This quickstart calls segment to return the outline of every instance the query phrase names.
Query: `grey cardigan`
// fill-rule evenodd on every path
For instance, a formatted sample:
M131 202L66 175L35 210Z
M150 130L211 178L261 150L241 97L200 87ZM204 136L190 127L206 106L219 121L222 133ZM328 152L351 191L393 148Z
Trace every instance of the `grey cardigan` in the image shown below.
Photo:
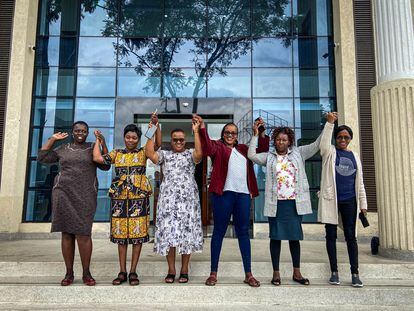
M296 207L298 215L304 215L312 213L308 181L305 169L305 161L313 156L319 149L321 134L316 141L308 145L297 147L295 146L288 150L288 157L297 169L296 188L297 192L296 203ZM264 216L275 217L277 212L277 195L276 191L277 187L275 178L276 174L277 154L274 152L270 152L256 153L256 147L258 139L258 136L253 136L250 142L248 153L249 159L258 164L267 167L266 174L265 196L264 211Z

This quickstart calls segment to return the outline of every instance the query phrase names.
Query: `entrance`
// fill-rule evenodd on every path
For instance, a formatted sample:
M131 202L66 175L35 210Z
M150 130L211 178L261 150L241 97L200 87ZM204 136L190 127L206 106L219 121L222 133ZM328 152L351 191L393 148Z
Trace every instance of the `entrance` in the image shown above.
M143 133L145 133L150 117L152 111L157 110L162 132L162 148L166 150L170 150L170 134L173 129L180 128L186 133L186 148L194 148L194 140L191 123L192 113L197 113L204 119L209 135L211 139L219 139L221 131L224 125L229 122L237 123L242 121L243 117L247 114L251 113L251 103L250 99L235 99L231 98L219 99L198 99L196 109L194 109L194 100L190 98L178 99L167 99L161 100L157 98L120 98L117 102L115 122L115 147L123 147L122 128L129 123L134 123L141 127ZM208 190L210 179L212 166L211 159L204 156L202 162L196 166L195 178L198 185L202 212L202 223L205 228L213 224L212 215L211 202ZM148 159L147 166L147 175L151 182L153 187L154 194L151 198L151 223L156 219L156 209L159 191L159 187L162 179L162 173L159 166L154 164ZM142 134L141 141L141 146L145 145L146 141L146 137Z

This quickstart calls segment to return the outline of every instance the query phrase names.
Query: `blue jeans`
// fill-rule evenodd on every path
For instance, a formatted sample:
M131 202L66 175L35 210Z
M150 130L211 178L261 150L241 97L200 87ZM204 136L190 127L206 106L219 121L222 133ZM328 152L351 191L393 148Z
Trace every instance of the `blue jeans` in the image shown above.
M212 194L214 227L211 243L211 272L218 272L218 265L223 239L227 230L228 225L230 221L231 215L233 215L233 222L237 236L245 273L251 272L251 251L249 234L250 216L250 209L251 201L250 194L239 193L230 191L226 191L221 195Z

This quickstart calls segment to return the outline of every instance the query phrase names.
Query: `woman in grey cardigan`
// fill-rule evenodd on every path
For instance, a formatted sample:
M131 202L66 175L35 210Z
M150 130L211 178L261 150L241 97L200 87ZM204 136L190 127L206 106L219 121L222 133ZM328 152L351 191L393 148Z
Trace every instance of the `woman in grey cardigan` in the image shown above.
M308 182L305 170L305 161L313 156L319 149L321 135L314 143L307 145L298 147L294 146L294 134L293 130L287 127L279 127L274 129L271 140L273 141L275 148L275 152L270 152L256 153L256 148L258 137L258 121L253 126L254 135L251 140L248 153L249 159L258 164L267 167L266 175L265 196L264 215L268 217L269 225L270 249L273 268L273 276L271 283L276 286L281 284L279 269L279 265L281 244L281 240L289 240L289 245L293 263L293 280L301 284L306 285L310 284L309 280L302 276L300 270L300 240L303 240L303 234L301 224L303 215L312 213Z
M334 130L334 123L337 118L336 113L331 113L327 116L329 123L327 126L328 130L323 133L320 145L320 150L322 157L322 170L319 200L318 215L318 221L325 223L326 237L326 244L331 270L330 284L335 285L340 285L338 272L336 247L337 229L338 223L343 228L351 267L351 272L352 286L362 288L363 284L359 278L358 267L358 247L356 237L356 223L358 215L361 211L366 214L367 206L366 194L363 181L361 161L358 155L347 148L353 137L353 132L348 126L344 125L340 126ZM334 131L335 146L331 144L332 136Z

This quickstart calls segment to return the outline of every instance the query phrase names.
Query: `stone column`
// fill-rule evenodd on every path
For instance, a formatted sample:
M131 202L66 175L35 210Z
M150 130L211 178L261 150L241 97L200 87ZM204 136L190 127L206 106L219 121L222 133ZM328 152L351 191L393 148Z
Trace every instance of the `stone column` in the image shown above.
M410 0L374 0L377 77L377 85L371 91L376 173L377 195L381 254L408 260L414 260L414 118L414 41L412 13Z

